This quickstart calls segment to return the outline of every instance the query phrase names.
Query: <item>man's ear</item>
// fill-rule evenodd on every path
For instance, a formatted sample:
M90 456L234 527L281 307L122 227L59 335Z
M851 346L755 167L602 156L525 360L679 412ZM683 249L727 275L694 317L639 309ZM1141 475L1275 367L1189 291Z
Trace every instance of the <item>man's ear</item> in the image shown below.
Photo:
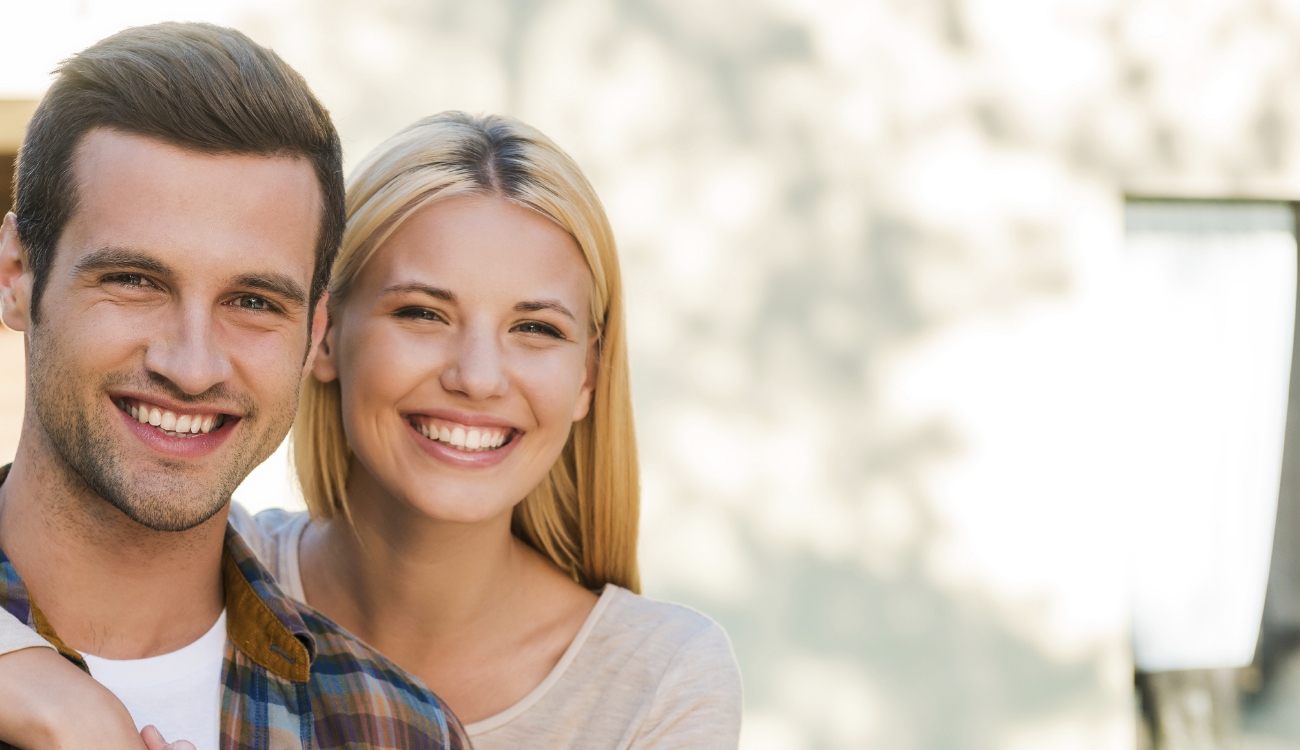
M312 328L312 351L309 357L308 367L313 376L320 382L329 382L337 379L337 368L335 359L336 343L336 327L331 323L328 313L328 293L326 293L318 303L313 315Z
M16 331L27 331L30 326L30 306L33 281L26 249L18 235L15 213L7 212L0 227L0 318L7 327Z
M592 335L589 339L585 367L585 376L575 406L573 417L575 423L585 418L589 411L596 384L601 347L598 335Z

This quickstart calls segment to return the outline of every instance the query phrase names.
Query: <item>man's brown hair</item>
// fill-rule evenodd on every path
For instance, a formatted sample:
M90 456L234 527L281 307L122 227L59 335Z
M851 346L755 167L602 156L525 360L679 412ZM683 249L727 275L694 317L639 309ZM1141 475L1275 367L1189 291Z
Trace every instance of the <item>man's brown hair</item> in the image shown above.
M313 164L321 190L322 210L310 296L313 305L325 289L344 225L344 195L340 141L332 122L301 76L273 52L232 29L202 23L166 23L127 29L98 42L61 63L54 82L34 113L21 148L13 182L18 233L26 248L33 281L30 317L37 321L40 300L56 244L78 201L73 162L80 140L95 127L158 139L173 145L205 153L302 157Z

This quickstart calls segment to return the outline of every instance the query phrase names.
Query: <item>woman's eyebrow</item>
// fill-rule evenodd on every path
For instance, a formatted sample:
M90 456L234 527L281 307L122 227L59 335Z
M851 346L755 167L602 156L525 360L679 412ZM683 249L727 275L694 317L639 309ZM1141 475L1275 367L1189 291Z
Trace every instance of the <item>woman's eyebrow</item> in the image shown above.
M536 300L520 302L514 306L515 311L520 312L536 312L544 310L552 310L561 313L576 322L577 318L570 310L557 300Z
M457 300L456 295L449 290L422 283L400 283L386 286L380 294L410 293L419 293L454 304ZM559 313L576 322L578 317L559 301L554 299L543 299L522 301L516 304L513 309L518 312L536 312L544 310L551 310Z
M456 295L449 290L421 283L404 283L386 286L380 294L407 293L421 293L449 303L456 303Z

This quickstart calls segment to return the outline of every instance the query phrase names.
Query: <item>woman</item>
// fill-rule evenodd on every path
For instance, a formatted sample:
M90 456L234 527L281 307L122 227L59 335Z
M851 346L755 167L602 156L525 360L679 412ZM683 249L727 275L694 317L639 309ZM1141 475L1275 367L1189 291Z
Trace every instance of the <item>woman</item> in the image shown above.
M595 193L570 158L535 129L505 118L446 113L419 121L381 145L357 169L348 186L348 227L330 286L330 325L302 397L293 451L311 516L268 511L251 523L236 509L231 517L288 593L308 602L424 680L461 717L477 747L735 747L739 728L739 677L725 634L714 623L689 609L640 598L636 561L637 471L629 392L622 292L612 233Z

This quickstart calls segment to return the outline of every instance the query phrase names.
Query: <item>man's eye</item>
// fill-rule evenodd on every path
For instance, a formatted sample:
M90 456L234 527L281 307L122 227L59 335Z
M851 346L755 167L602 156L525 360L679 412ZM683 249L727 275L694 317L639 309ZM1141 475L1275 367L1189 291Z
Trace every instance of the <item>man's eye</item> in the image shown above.
M274 309L269 301L264 298L253 295L242 295L236 299L235 304L241 309L253 311L268 311Z
M122 286L138 288L144 288L152 285L146 277L141 274L131 273L118 273L104 277L104 281Z

